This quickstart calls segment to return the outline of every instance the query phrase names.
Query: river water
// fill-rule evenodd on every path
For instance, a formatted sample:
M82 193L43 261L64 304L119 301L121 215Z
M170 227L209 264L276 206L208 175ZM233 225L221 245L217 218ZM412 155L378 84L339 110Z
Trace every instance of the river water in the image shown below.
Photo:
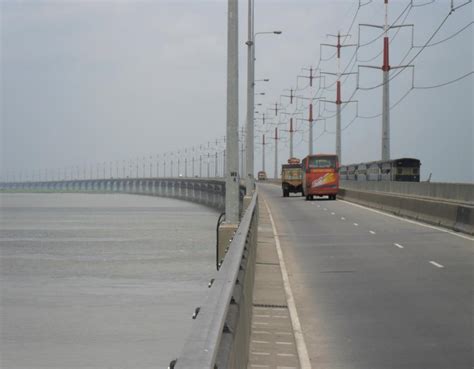
M178 356L191 327L194 307L199 306L206 295L208 282L214 272L216 212L202 206L181 201L147 196L112 194L0 194L0 367L9 369L128 368L166 368L170 360Z

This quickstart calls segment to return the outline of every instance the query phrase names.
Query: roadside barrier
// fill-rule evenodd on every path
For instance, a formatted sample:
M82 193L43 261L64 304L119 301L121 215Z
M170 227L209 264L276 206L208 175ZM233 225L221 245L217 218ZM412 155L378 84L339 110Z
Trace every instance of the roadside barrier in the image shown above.
M255 262L258 227L258 209L257 194L255 193L228 248L227 253L219 270L211 282L208 296L204 304L195 310L193 317L195 321L190 334L185 343L181 355L170 363L169 369L239 369L247 367L252 311L252 304L255 270Z
M474 205L474 184L464 183L421 182L375 181L367 181L341 180L340 187L350 190L388 193L408 196L423 197L429 199L434 199L465 203Z
M339 192L339 197L352 202L389 212L401 216L425 222L431 224L438 225L469 234L474 234L474 205L445 201L435 198L429 199L413 196L405 196L401 194L374 192L356 190L345 188L341 188Z

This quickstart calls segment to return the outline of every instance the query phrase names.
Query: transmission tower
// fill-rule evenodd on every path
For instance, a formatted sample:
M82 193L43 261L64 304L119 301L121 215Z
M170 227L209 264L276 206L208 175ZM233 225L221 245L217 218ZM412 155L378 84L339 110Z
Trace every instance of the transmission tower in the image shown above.
M321 72L321 74L333 75L337 76L336 87L336 101L324 100L324 102L335 103L336 105L336 153L341 164L342 160L341 139L341 104L343 103L342 99L341 84L340 80L342 75L358 74L354 72L341 73L341 47L357 47L357 44L341 44L341 36L345 38L350 37L350 34L342 35L339 32L337 35L327 34L328 37L337 37L337 44L321 44L321 47L335 47L337 50L337 73L325 72ZM345 103L356 102L354 101L343 101Z
M388 31L393 28L412 27L412 31L414 26L413 24L399 25L388 25L388 0L384 0L385 14L383 26L370 24L360 24L359 26L369 27L382 29L384 37L383 40L383 62L382 66L359 65L358 68L368 68L381 69L383 73L382 92L382 124L381 147L381 160L390 160L390 99L389 95L390 91L390 75L389 73L391 69L407 68L409 67L413 68L413 65L405 65L391 66L389 62L389 40Z

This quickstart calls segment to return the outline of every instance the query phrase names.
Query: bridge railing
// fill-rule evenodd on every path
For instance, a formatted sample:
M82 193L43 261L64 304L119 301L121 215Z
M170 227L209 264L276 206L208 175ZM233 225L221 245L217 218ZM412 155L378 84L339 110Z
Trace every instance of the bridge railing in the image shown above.
M258 223L258 215L257 194L254 194L252 199L230 244L225 258L210 287L208 296L204 304L196 310L194 324L180 356L170 364L170 368L181 369L213 369L217 368L238 369L247 367L252 305Z

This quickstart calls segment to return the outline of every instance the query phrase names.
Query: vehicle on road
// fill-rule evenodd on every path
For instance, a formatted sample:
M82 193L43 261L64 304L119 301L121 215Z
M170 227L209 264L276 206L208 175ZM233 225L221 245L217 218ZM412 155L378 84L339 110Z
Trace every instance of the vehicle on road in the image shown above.
M257 177L259 181L263 181L267 179L267 176L265 171L259 171L257 175Z
M330 200L335 200L339 189L339 165L337 155L327 154L320 154L318 155L310 155L304 158L302 162L303 180L303 194L306 198L306 200L312 200L316 196L320 197L324 196L328 196Z
M283 164L281 173L282 183L282 187L283 197L289 197L289 193L302 193L302 188L303 174L300 161L297 157L288 159L288 164Z

